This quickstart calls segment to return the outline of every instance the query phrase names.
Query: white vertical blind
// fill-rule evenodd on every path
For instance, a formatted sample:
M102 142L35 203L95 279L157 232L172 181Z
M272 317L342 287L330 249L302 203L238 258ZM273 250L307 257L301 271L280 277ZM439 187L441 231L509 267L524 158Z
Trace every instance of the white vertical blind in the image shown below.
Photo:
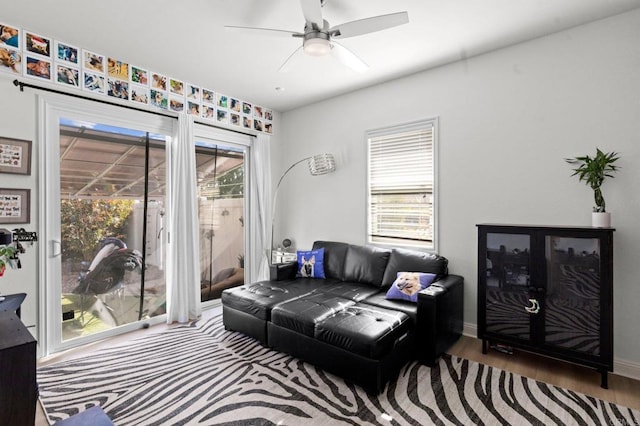
M367 136L368 144L369 176L368 201L368 241L372 243L386 243L418 246L434 248L434 228L435 134L435 120L426 120L400 126L368 132Z

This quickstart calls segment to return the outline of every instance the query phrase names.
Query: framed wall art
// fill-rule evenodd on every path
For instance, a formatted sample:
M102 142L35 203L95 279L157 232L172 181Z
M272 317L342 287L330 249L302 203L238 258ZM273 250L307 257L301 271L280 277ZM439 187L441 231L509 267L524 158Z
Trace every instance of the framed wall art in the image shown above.
M4 173L30 175L31 171L31 149L32 143L31 141L1 137L0 138L0 173Z
M12 224L29 223L30 219L30 189L14 189L0 188L0 224Z

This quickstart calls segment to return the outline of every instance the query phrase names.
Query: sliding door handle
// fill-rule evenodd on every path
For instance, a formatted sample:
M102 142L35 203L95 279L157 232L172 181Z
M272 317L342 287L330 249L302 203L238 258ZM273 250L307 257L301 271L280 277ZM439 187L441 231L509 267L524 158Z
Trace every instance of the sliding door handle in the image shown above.
M62 252L61 247L61 242L56 240L51 240L51 256L52 258L56 257L61 256ZM57 252L56 250L57 247Z

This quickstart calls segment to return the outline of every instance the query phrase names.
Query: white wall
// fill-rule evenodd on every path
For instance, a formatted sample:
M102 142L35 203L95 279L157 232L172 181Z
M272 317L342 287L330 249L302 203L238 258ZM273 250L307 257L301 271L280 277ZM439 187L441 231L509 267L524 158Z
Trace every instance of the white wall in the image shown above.
M640 10L570 30L304 107L283 114L283 144L273 146L274 180L293 161L322 151L336 154L339 169L333 174L314 178L298 166L283 183L278 209L275 242L290 236L300 249L308 248L316 238L361 244L365 242L366 160L364 131L425 118L439 116L439 252L450 260L450 271L465 277L465 322L476 324L476 223L487 222L589 226L593 192L573 176L563 158L594 153L596 146L606 151L619 150L621 171L614 180L604 183L603 191L615 228L615 357L640 364L640 336L638 332L640 287L636 253L640 252L640 227L636 226L640 213L640 54Z
M34 141L32 145L31 176L6 174L0 174L0 188L31 188L31 204L30 223L22 224L0 224L0 228L12 230L16 228L23 228L28 231L38 231L37 226L39 217L36 185L38 177L38 145L35 140L36 136L36 102L33 96L21 94L8 77L4 79L4 73L0 78L0 95L0 136ZM28 243L24 245L26 252L20 256L22 268L14 270L8 268L3 277L0 277L0 294L27 293L27 297L22 305L21 316L25 326L34 326L29 330L37 337L37 295L38 243L32 246Z

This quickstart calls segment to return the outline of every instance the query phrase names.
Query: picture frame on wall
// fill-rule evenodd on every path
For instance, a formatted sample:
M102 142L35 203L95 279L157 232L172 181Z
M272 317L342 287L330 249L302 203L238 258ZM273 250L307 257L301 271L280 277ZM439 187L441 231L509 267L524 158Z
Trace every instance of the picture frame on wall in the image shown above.
M152 106L165 110L169 109L168 108L168 99L165 92L155 89L151 89L150 94L150 102Z
M130 97L131 101L147 105L149 101L150 92L148 86L142 86L134 84L131 84L131 92Z
M204 88L202 90L202 102L208 104L215 105L216 101L216 96L214 91Z
M83 71L83 90L95 93L101 94L105 94L105 79L102 75L91 72Z
M131 65L131 82L134 83L145 86L149 86L149 72L145 69L137 66Z
M164 91L168 90L167 89L167 77L161 74L156 73L152 73L151 76L151 88L154 89Z
M30 219L30 189L18 189L0 188L0 224L14 224L29 223Z
M22 71L22 55L19 50L13 49L0 45L0 72L7 72L13 74L20 74Z
M55 47L54 51L56 52L55 61L63 63L72 65L76 67L80 67L80 50L78 47L55 40L54 39Z
M103 55L86 50L83 49L83 69L90 72L104 74L105 72L105 59L104 55Z
M69 87L80 88L80 73L79 69L61 64L57 64L55 67L55 79L58 84L64 85Z
M29 31L24 31L24 50L33 54L36 54L48 58L52 58L52 50L53 44L51 38L34 33Z
M130 67L128 63L123 62L111 57L107 57L107 76L117 79L129 81L130 73L129 74Z
M21 31L18 27L0 22L0 45L7 46L18 50L22 48L21 43Z
M0 137L0 173L18 174L25 175L31 175L31 158L32 142L28 140L15 139L11 138Z
M33 56L26 54L24 60L24 75L33 78L47 81L51 81L53 72L52 66L52 62L37 56Z

